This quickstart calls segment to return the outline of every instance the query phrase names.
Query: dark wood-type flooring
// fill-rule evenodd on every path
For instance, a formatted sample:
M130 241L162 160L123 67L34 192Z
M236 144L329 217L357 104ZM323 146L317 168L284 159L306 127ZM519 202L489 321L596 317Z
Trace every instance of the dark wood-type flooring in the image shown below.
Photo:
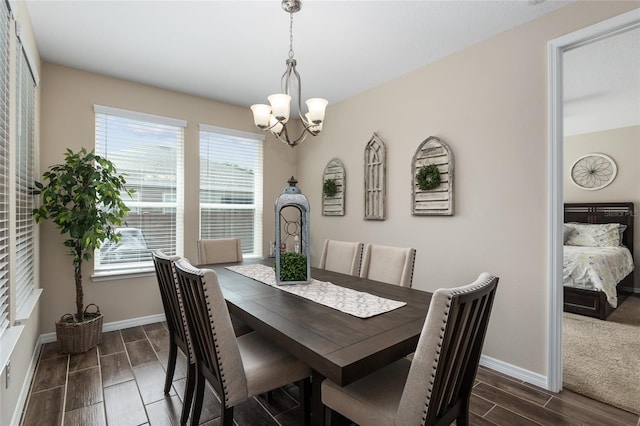
M83 354L69 355L57 354L55 343L43 345L22 421L23 426L42 425L89 426L110 425L178 425L186 371L186 359L180 356L170 396L163 395L163 388L168 351L168 334L165 322L148 325L104 333L102 345ZM486 368L480 367L471 402L471 426L494 425L585 425L640 426L640 417L568 391L556 394L528 385ZM234 418L238 426L274 425L297 426L302 423L302 414L298 399L298 388L292 385L274 392L270 402L263 396L252 398L234 409ZM220 406L216 395L208 387L200 424L211 426L220 424Z

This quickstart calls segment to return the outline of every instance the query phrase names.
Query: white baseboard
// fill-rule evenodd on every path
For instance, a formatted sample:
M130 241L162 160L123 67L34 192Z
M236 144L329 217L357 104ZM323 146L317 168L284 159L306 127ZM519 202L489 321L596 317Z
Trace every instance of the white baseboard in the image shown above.
M103 332L108 332L138 326L165 321L165 314L156 314L158 315L153 315L125 320L117 321L103 324ZM40 336L42 343L50 343L56 341L56 335L55 331L50 333L47 333Z
M549 384L548 377L507 363L481 354L480 365L494 370L536 386L549 390Z

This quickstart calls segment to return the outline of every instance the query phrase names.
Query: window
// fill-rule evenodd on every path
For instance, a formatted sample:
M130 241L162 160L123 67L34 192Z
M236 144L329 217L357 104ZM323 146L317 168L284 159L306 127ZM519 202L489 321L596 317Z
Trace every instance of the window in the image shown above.
M183 235L183 149L186 121L95 105L96 154L104 156L114 164L118 172L125 175L127 188L135 189L136 193L132 199L126 195L122 198L130 209L125 225L118 229L123 237L119 243L105 242L95 254L94 263L96 275L145 271L153 271L151 251L159 249L170 255L182 254Z
M9 155L9 76L9 40L10 36L9 13L6 2L0 2L0 122L0 337L9 325L9 169L8 165Z
M34 148L35 82L27 59L23 50L19 47L17 55L17 126L16 149L16 226L16 309L21 310L34 288L34 223L32 212L35 206L34 196L30 194L30 188L35 178L34 165Z
M200 124L200 239L240 238L244 257L262 256L263 184L263 136Z

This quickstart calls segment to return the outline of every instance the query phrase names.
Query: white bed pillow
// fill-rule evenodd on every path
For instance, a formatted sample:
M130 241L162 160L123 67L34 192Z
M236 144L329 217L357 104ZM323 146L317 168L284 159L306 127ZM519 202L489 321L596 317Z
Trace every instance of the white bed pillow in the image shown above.
M565 245L591 247L607 247L620 246L622 234L624 230L619 223L598 224L568 223L566 224L571 230L565 242Z

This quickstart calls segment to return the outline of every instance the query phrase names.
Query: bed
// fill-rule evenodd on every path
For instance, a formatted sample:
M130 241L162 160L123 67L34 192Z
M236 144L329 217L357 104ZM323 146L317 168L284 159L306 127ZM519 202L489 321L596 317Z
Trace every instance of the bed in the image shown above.
M568 203L564 205L565 238L563 270L564 298L564 311L593 317L605 320L610 313L625 300L632 290L634 285L633 258L633 243L635 210L633 202L621 203ZM614 238L620 238L614 243L610 243ZM594 234L596 242L592 244ZM600 225L595 227L589 225Z

